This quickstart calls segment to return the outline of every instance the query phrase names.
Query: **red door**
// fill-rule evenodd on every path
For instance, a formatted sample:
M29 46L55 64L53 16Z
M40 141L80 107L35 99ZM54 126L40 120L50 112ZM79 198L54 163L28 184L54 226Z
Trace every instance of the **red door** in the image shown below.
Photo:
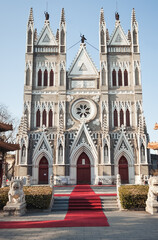
M90 178L91 177L90 174L90 161L87 155L83 152L79 157L77 163L77 184L89 184L91 183Z
M40 160L39 167L39 184L48 184L48 162L46 158L44 157Z
M123 156L122 156L119 161L119 173L121 178L121 182L122 184L126 184L129 183L128 172L128 163L125 157Z

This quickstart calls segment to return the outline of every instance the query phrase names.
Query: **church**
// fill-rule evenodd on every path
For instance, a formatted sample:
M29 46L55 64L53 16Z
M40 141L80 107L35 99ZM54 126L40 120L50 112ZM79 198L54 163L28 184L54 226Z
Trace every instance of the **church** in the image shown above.
M113 32L110 35L106 26L103 7L100 11L99 28L99 50L100 70L97 69L86 48L86 38L82 36L80 45L77 54L74 52L74 59L68 71L66 68L67 51L66 40L66 27L65 12L62 8L60 23L55 35L52 31L49 19L49 13L45 13L44 25L39 35L34 27L33 9L31 7L27 27L25 67L24 94L23 113L17 136L17 142L20 146L20 150L16 152L15 176L22 177L31 176L32 184L48 184L51 175L53 174L55 184L111 184L115 183L117 174L120 174L122 183L136 184L140 182L142 175L149 176L150 153L147 147L149 138L143 113L142 98L141 72L138 25L134 9L132 10L131 27L126 35L122 27L118 13L115 14L115 24Z

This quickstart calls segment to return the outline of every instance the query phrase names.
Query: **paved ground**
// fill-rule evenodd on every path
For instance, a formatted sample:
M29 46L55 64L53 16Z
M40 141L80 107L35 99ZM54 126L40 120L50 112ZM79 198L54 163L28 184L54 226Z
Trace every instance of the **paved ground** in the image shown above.
M125 240L158 240L158 216L152 216L144 212L125 211L119 212L105 212L106 217L107 216L110 227L95 227L61 228L23 229L0 229L0 240L11 240L9 239L23 240L27 239L32 240L36 240L41 239L45 240L49 239L64 240L72 239L77 240L82 240L86 239L95 240L102 239L106 240L110 239ZM42 212L44 213L37 213L33 212L35 213L30 213L26 216L20 218L20 220L55 220L64 219L66 212L53 213ZM0 213L0 221L9 220L19 220L19 218L4 218ZM63 188L65 194L72 191L71 187L70 189ZM56 193L59 193L61 188L56 188ZM101 188L95 191L97 192L101 192L104 190Z

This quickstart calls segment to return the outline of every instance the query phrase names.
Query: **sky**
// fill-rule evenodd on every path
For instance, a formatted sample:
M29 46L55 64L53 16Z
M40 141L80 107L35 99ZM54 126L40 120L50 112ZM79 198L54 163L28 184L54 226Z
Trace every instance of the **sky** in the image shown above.
M87 39L87 49L95 64L99 70L99 53L97 49L99 48L99 19L101 6L103 7L106 24L111 36L114 29L115 23L115 14L116 10L119 12L121 24L126 34L131 27L131 13L133 8L135 8L137 21L139 26L139 39L141 58L141 67L143 98L143 103L144 115L146 120L148 133L151 141L158 141L158 131L153 130L156 121L158 123L158 75L157 77L158 64L158 0L72 0L6 0L4 1L0 0L0 7L1 11L0 18L0 28L1 32L0 37L0 103L5 104L8 108L13 117L20 119L23 111L23 93L24 79L25 59L26 37L26 29L30 8L33 7L34 19L34 25L37 29L38 35L41 31L45 21L44 12L47 10L50 16L50 24L54 34L59 26L61 10L64 6L66 16L67 36L67 64L67 69L69 68L79 48L80 34L84 34ZM92 48L89 44L93 46Z

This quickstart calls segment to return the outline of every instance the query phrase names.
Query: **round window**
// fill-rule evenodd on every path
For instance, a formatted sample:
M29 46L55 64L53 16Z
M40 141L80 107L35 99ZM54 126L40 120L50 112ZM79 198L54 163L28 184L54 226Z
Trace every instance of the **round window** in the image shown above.
M76 119L80 121L87 121L91 120L95 117L96 113L96 108L95 104L91 101L85 99L81 99L77 101L72 105L72 116Z

